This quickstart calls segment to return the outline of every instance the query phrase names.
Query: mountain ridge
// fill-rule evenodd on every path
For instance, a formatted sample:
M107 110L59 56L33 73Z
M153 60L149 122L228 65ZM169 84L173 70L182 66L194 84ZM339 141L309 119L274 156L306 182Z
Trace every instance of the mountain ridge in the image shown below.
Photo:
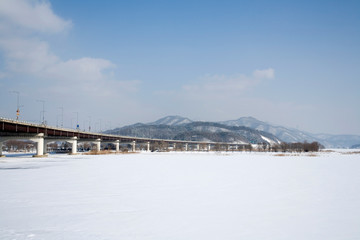
M224 121L220 122L226 125L241 125L268 132L273 134L279 138L283 141L288 142L305 142L303 141L311 142L316 141L322 144L327 148L351 148L351 146L355 145L360 143L360 136L354 135L345 135L323 134L316 134L307 132L292 128L289 128L260 121L252 117L242 117L235 120Z
M242 126L227 126L220 123L212 122L197 122L183 123L184 118L177 116L168 117L166 120L170 125L163 124L165 121L157 121L146 124L137 123L137 124L127 126L106 131L106 133L123 135L128 136L150 138L193 141L214 142L229 142L239 144L264 144L269 145L276 144L280 144L281 142L278 138L271 134ZM178 121L175 119L177 118L181 119Z
M187 118L176 115L171 115L159 119L153 122L147 123L149 125L170 125L170 126L174 125L178 125L185 124L193 122L193 121Z
M208 122L194 121L188 118L176 115L172 115L161 118L153 122L147 123L138 123L120 128L115 130L125 135L132 134L131 136L146 137L159 136L157 137L167 139L170 137L176 137L179 141L181 137L185 140L191 140L188 134L196 134L198 140L208 140L215 139L227 141L235 140L241 142L261 142L260 135L267 139L265 135L269 134L270 142L275 143L279 141L288 142L318 142L328 148L348 148L355 145L360 144L360 136L354 135L315 134L293 128L289 128L261 121L253 117L243 117L233 120L214 122ZM257 137L251 136L245 132L252 132L252 130L259 131ZM246 127L242 133L235 127ZM248 139L240 134L246 135L251 138Z

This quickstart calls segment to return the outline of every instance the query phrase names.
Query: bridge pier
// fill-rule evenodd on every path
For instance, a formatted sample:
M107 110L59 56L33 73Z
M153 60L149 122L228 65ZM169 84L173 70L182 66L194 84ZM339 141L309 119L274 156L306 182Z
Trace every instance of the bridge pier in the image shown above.
M35 157L43 157L44 155L44 134L42 133L40 133L36 135L35 138L31 138L30 140L36 143L36 148L37 150L36 155L32 156Z
M134 140L132 143L132 152L135 152L136 150L136 143Z
M70 138L72 139L67 141L68 142L71 144L72 144L72 150L71 154L73 155L77 154L77 137L72 137L74 138Z
M150 152L150 142L147 142L147 152Z
M196 147L197 151L200 151L200 144L197 144Z
M211 144L208 144L208 151L211 151Z
M120 151L119 146L120 141L118 140L117 139L114 143L115 147L115 151L118 152Z
M0 157L4 157L6 156L2 154L3 141L0 140Z
M101 149L101 139L97 139L94 143L96 144L96 150L98 153Z

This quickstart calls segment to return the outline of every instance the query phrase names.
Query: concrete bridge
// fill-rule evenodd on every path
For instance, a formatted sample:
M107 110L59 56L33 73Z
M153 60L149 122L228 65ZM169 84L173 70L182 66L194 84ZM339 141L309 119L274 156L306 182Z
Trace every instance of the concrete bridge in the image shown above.
M145 145L147 151L150 151L152 145L166 144L174 149L179 145L178 150L187 151L191 149L197 151L203 150L210 151L216 146L225 150L236 149L245 146L240 144L217 142L210 142L188 141L162 139L142 138L99 133L87 132L71 129L61 128L49 126L42 124L37 124L2 118L0 116L0 156L2 156L2 150L3 142L14 139L29 140L36 143L36 156L46 156L46 147L48 143L61 141L70 143L72 146L72 154L77 154L77 144L80 142L90 142L96 145L96 151L101 151L101 143L111 143L115 145L115 151L119 153L119 149L120 144L131 144L131 150L135 152L137 144Z

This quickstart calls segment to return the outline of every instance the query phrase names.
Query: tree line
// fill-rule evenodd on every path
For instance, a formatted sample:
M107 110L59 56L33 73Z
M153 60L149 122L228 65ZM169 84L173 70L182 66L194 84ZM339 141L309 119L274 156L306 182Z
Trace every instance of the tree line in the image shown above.
M281 144L272 146L273 151L292 152L317 152L325 147L321 145L321 144L315 141L310 143L305 141L306 142L302 142L290 143L282 142Z

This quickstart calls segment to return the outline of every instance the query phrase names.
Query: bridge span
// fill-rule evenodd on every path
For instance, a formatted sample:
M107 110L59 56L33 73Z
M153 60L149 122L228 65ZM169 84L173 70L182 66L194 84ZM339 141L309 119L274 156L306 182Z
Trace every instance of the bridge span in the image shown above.
M36 143L36 156L40 157L46 155L46 144L51 142L62 141L70 143L72 146L72 154L77 154L77 142L89 142L94 143L96 147L96 151L101 151L101 143L111 143L115 145L116 152L119 152L119 148L120 144L131 144L131 150L135 152L136 150L136 144L146 144L146 151L150 151L151 144L165 143L171 145L175 148L175 146L182 146L180 150L188 151L190 144L195 150L200 151L200 146L206 146L206 150L209 151L216 145L220 145L226 149L237 149L241 144L232 143L216 142L185 141L179 140L144 138L99 133L87 132L78 130L48 126L49 125L31 123L15 120L3 118L0 117L0 156L2 156L2 150L3 142L14 139L20 139L29 140Z

